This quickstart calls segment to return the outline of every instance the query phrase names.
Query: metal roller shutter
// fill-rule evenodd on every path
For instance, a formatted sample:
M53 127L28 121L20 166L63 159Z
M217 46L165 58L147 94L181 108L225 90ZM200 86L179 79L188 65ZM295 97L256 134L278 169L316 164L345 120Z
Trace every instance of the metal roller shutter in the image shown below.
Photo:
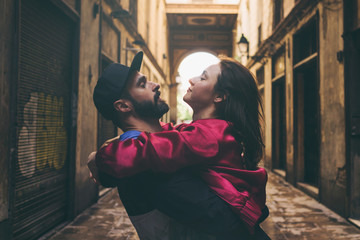
M35 239L65 220L67 216L67 194L69 158L69 148L71 101L72 58L74 29L74 23L58 9L47 0L25 0L20 3L19 69L17 99L17 158L15 172L15 181L13 215L13 239Z

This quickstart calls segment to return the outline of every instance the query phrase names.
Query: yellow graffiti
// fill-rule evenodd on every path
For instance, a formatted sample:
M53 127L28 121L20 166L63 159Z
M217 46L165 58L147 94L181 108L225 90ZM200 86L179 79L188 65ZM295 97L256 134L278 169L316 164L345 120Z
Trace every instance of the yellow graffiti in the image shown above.
M30 177L37 171L41 171L47 169L53 169L58 170L62 169L65 164L67 156L67 132L64 123L64 98L35 92L31 94L30 101L26 103L24 109L24 125L20 131L18 143L18 159L20 171L23 176Z
M24 109L23 118L24 116L24 124L20 131L19 135L18 144L18 161L19 169L23 176L28 177L32 177L35 172L36 160L36 147L35 149L36 139L33 137L36 133L36 129L38 96L36 92L32 92L30 96L30 100L25 104Z
M64 123L63 121L60 121L55 133L56 137L55 141L56 143L56 149L53 161L53 167L58 170L62 168L64 166L67 155L67 136L65 128ZM56 101L58 101L56 106L58 107L57 111L56 111L58 116L54 119L64 119L63 112L64 114L64 105L63 98L61 98Z
M65 163L67 152L67 134L66 130L64 126L64 119L63 115L64 107L64 102L62 97L53 96L49 95L39 94L38 115L37 136L36 143L37 155L37 159L36 164L37 170L42 170L48 167L50 168L54 168L57 170L61 169Z

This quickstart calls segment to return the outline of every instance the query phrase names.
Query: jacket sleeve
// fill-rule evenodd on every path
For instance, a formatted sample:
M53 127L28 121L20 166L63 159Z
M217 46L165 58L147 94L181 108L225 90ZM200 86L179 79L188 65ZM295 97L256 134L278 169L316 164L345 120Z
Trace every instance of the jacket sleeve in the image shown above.
M130 176L146 170L150 170L169 173L184 167L197 164L208 161L218 153L219 145L216 137L212 134L211 130L200 124L190 124L179 130L172 130L155 133L141 133L137 139L128 139L124 141L115 140L107 146L103 147L97 152L96 161L99 170L118 178Z

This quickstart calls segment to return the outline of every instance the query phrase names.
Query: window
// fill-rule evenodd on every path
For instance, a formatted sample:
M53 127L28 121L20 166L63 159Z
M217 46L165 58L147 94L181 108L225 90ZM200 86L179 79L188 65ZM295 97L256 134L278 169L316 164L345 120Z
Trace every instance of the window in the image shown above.
M256 76L258 84L258 86L262 86L260 85L264 84L264 68L263 66L256 71Z
M258 48L261 44L262 40L262 25L260 22L260 25L258 27Z
M316 19L312 19L310 22L297 32L294 36L294 48L293 50L294 54L293 59L293 63L295 64L317 52L317 41L318 43L317 36L317 23Z
M273 29L277 28L276 27L280 22L283 18L283 0L274 0L274 10L273 14L274 12L273 25Z

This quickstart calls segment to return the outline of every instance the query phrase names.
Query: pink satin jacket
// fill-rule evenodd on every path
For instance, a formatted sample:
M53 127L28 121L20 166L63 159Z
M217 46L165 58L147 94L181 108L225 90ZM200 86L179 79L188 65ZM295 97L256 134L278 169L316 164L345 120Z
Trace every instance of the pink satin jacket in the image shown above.
M96 163L100 171L104 172L117 178L127 177L146 170L170 173L187 166L196 165L199 169L199 174L207 183L214 192L231 206L234 211L238 214L248 227L252 231L261 215L261 211L265 206L266 197L265 188L267 180L267 174L264 168L258 168L255 170L248 170L244 169L243 159L241 157L240 146L231 133L232 133L232 124L226 121L217 119L204 119L195 121L190 124L181 124L175 127L169 124L163 126L164 131L155 133L142 132L137 139L128 139L124 141L115 140L107 146L99 150L96 156Z

